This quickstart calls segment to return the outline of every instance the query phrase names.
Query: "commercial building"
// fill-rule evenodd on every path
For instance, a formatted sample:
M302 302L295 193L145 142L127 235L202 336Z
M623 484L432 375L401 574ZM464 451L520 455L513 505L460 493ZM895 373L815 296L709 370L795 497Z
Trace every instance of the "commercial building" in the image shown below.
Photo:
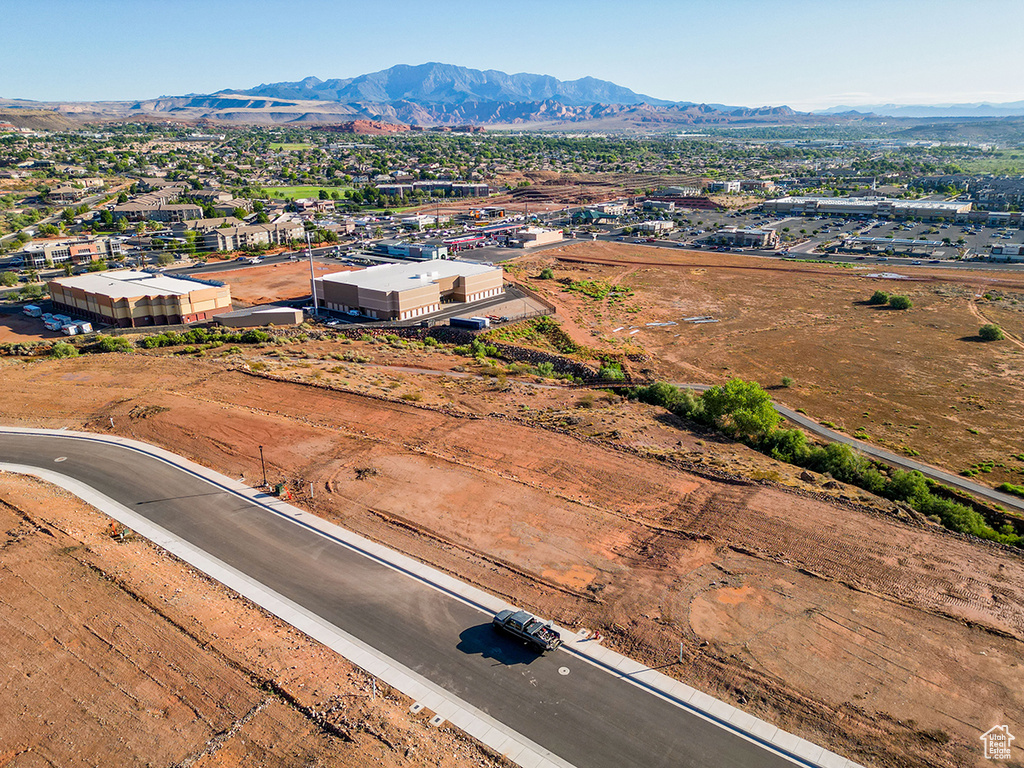
M451 216L444 214L433 215L421 214L406 216L400 219L401 226L412 229L420 230L425 227L436 226L450 222Z
M411 194L413 191L413 186L410 184L379 184L376 188L380 194L391 196L402 196Z
M675 210L675 202L666 200L645 200L643 203L643 211L661 211L669 213L673 213Z
M132 222L148 221L171 222L179 222L203 217L203 211L201 207L192 203L176 204L157 202L131 201L114 207L112 212L116 220L125 219Z
M775 249L779 243L779 236L777 231L769 229L725 227L703 238L705 242L738 247L748 247L766 249Z
M109 237L101 237L93 238L84 237L54 241L43 241L31 242L19 253L14 255L22 257L27 267L41 268L49 264L54 266L70 262L74 264L83 264L103 259L115 258L121 255L123 238Z
M994 245L991 250L991 257L992 261L1020 262L1024 261L1024 245L1020 244L1003 244L1001 245Z
M134 327L188 323L206 320L231 309L230 289L226 285L189 278L178 278L144 272L123 270L92 273L49 281L48 288L54 308L58 311L98 323L122 327Z
M767 201L761 205L765 211L798 215L825 215L882 217L891 216L895 218L945 219L952 220L959 216L964 216L972 210L972 203L959 201L903 200L869 196L865 197L822 198L816 197L785 197Z
M708 183L707 190L711 192L738 193L741 188L741 183L738 179L733 181L712 181Z
M750 179L752 180L741 180L739 183L740 187L740 191L767 191L775 188L775 183L770 180Z
M666 220L657 220L651 221L640 222L635 229L641 232L654 234L671 231L675 226L674 222Z
M342 272L315 278L313 284L320 306L330 311L359 314L380 320L407 320L439 311L444 303L469 303L501 294L503 290L503 272L502 267L458 261L436 261L429 264L387 264L350 272Z
M304 319L302 310L278 305L264 305L260 306L249 307L239 310L218 314L215 319L219 324L230 327L237 327L248 328L272 325L280 327L300 325Z
M559 242L563 240L563 234L561 230L552 230L535 227L526 227L518 231L515 236L517 241L517 247L528 248Z
M395 241L379 241L373 245L374 251L395 257L422 261L444 259L448 257L448 248L445 244L431 243L411 243Z
M413 181L412 187L413 191L422 192L429 194L439 194L457 197L468 197L487 196L489 192L489 185L485 183L469 182L461 182L442 180Z

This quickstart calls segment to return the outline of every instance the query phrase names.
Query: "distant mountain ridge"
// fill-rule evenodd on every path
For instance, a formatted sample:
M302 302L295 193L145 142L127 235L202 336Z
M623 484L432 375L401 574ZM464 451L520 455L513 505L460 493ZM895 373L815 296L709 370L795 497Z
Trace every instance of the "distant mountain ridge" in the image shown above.
M783 124L818 124L840 119L797 112L786 106L752 108L657 99L591 76L565 82L549 75L480 70L434 62L415 66L401 65L351 78L323 80L312 76L295 82L270 83L243 90L225 89L212 94L190 94L121 102L70 102L42 103L0 99L0 106L49 108L80 121L127 119L152 119L250 124L344 124L361 120L405 126L518 126L551 129L572 126L587 130L633 131L670 130L676 127Z
M345 79L321 80L315 77L308 77L300 81L265 84L246 90L230 90L219 92L275 99L294 99L328 101L348 103L386 103L405 101L421 104L459 104L473 102L502 102L519 103L556 101L567 106L592 106L598 104L634 104L672 105L676 103L647 96L610 82L589 77L571 81L563 81L551 76L524 73L510 74L496 70L480 70L442 63L432 62L419 65L398 65L376 72Z
M853 106L836 106L812 112L818 115L833 115L851 113L864 115L871 114L888 117L924 118L941 117L1001 117L1024 116L1024 101L997 103L982 102L951 104L917 105L882 104Z

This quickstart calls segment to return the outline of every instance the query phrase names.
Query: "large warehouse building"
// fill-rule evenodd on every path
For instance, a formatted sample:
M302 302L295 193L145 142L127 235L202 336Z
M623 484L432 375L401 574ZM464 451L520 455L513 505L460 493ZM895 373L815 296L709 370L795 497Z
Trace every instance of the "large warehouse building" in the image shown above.
M922 219L945 219L950 220L971 212L972 202L921 200L903 200L880 197L845 197L841 198L797 197L784 197L777 199L765 201L762 206L764 210L779 213L811 215L866 216L878 217L891 216L900 218L905 217L914 217Z
M467 262L438 260L425 263L389 264L370 267L357 271L335 273L314 279L314 289L321 307L338 312L355 312L368 317L385 320L404 320L422 316L440 310L442 304L454 302L469 303L501 294L503 290L503 271L501 267Z
M184 279L143 272L123 270L91 273L49 281L48 288L55 311L87 319L95 323L124 327L134 327L188 323L206 320L231 309L230 289L226 286L189 278Z

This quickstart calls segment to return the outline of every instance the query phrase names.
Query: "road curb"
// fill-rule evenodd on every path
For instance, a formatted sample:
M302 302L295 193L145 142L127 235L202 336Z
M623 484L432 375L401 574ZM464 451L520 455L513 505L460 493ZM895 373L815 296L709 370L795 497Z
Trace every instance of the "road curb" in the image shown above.
M427 707L478 740L525 768L545 767L572 768L569 763L328 622L102 494L56 471L33 466L0 464L0 470L33 475L63 487L226 586L244 596ZM516 606L398 552L162 448L123 437L66 430L0 426L0 432L65 438L116 445L164 462L424 584L489 615ZM808 768L858 768L862 766L596 643L588 634L559 627L565 639L564 651L739 736Z

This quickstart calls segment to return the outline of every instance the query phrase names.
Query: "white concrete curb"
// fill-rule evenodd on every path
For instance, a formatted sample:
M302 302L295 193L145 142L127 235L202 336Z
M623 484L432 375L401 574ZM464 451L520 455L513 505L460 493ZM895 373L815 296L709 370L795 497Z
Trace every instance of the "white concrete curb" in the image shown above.
M64 488L310 636L328 646L353 663L427 707L478 740L525 768L573 768L566 761L328 622L149 521L114 500L59 472L31 466L0 463L0 470L33 475ZM122 446L166 462L389 567L488 614L516 606L402 554L159 447L126 438L74 431L8 427L0 427L0 432L90 440ZM797 764L817 768L864 768L858 764L781 729L589 640L585 634L561 628L565 651L745 739L758 744Z

